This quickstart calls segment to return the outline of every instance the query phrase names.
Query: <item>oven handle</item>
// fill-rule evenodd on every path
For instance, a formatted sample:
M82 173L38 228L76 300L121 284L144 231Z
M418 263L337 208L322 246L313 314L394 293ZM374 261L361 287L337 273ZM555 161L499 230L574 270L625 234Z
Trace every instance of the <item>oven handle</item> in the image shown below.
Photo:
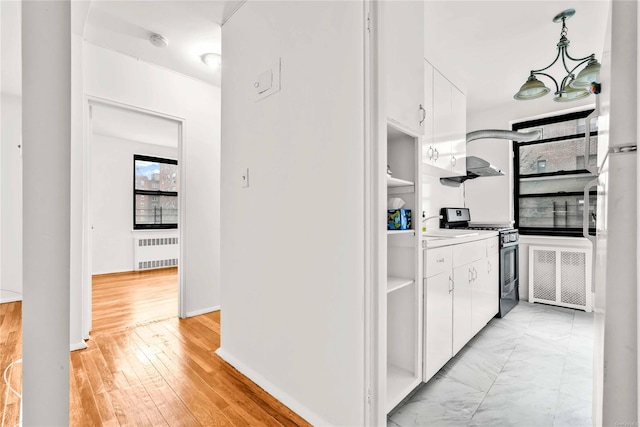
M583 197L584 202L583 209L583 236L589 240L592 244L592 269L595 269L596 261L596 244L597 240L595 236L591 236L589 233L589 189L596 187L597 189L598 181L598 176L585 185ZM595 275L592 270L591 287L591 292L595 292Z

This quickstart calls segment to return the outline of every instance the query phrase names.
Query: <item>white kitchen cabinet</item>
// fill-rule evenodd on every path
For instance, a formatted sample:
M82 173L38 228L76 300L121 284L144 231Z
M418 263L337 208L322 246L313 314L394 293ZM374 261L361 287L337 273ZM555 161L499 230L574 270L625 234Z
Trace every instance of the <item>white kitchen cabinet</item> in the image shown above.
M424 60L424 109L425 107L424 135L422 141L423 150L422 155L422 161L426 164L432 164L434 155L434 88L434 68L428 61Z
M452 135L450 144L451 158L451 172L455 175L466 175L466 96L456 87L452 85L452 100L451 104L452 112Z
M440 169L450 171L451 169L451 141L453 133L452 98L452 84L438 71L434 69L433 82L434 111L433 136L433 150L428 150L428 156L434 166Z
M460 351L474 335L478 333L498 312L498 259L498 236L492 236L473 241L431 248L427 248L424 255L424 358L423 381L428 381L452 357Z
M423 2L413 1L380 2L384 18L384 39L386 75L386 107L388 120L401 129L416 136L422 135L424 130L424 77L423 73L424 63L424 7Z
M472 322L472 298L473 264L471 263L454 268L453 273L453 328L452 351L453 355L457 354L473 336L471 324Z
M466 96L435 68L425 60L425 70L424 74L425 86L425 100L427 108L426 122L431 124L431 129L426 128L423 143L423 154L424 172L436 176L466 175Z
M425 324L424 328L425 334L425 344L423 381L426 382L436 374L452 357L453 321L452 317L453 303L453 281L451 271L449 271L424 279L425 295Z

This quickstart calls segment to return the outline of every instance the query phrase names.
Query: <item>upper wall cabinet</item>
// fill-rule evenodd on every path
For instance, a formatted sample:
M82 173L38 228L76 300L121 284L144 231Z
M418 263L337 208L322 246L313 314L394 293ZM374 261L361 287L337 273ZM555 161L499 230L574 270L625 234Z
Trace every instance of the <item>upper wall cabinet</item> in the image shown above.
M422 1L394 1L392 2L381 2L384 15L384 53L387 78L386 103L388 120L401 129L417 136L423 135L425 118L423 61L424 49L424 6Z
M423 141L423 170L430 175L443 176L466 175L466 96L427 61L425 61L424 76L425 97L427 114L425 133Z

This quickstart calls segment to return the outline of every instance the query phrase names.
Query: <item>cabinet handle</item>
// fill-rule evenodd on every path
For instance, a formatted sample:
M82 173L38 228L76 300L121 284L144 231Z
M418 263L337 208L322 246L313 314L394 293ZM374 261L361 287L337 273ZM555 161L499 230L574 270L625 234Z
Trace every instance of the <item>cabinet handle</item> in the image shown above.
M453 292L454 288L454 282L450 275L449 277L449 293Z
M431 145L427 151L428 157L429 159L433 159L434 150L432 146Z
M445 259L444 258L440 258L435 261L438 263L444 263Z
M473 273L471 268L469 268L469 277L468 281L471 282L473 281Z
M426 111L424 107L420 103L419 108L422 113L422 118L419 123L421 125L422 125L426 118Z
M438 148L434 149L435 157L434 161L435 160L437 161L439 157L439 151L436 149Z
M492 270L492 266L490 261L487 261L488 271L489 274Z
M477 269L476 271L475 267L473 267L473 280L475 281L477 278Z
M455 156L452 156L452 161L451 161L453 166L455 166L457 162L457 160Z

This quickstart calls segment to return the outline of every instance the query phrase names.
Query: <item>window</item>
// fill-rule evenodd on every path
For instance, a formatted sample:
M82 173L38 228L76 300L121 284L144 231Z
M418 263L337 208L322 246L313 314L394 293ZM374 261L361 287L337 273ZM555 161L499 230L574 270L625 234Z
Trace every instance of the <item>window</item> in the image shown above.
M177 228L178 218L178 198L177 161L173 160L140 155L134 155L134 213L133 217L134 229L158 229ZM166 179L167 175L170 179Z
M593 110L592 110L518 123L512 126L513 130L527 131L542 128L543 139L529 142L514 142L514 186L515 190L514 207L516 226L522 235L582 236L583 209L585 209L584 188L594 177L585 167L585 119ZM588 162L590 166L597 166L597 122L592 120L590 129ZM587 202L589 211L595 212L595 191L590 191L591 196ZM590 230L595 233L595 216L590 214Z

